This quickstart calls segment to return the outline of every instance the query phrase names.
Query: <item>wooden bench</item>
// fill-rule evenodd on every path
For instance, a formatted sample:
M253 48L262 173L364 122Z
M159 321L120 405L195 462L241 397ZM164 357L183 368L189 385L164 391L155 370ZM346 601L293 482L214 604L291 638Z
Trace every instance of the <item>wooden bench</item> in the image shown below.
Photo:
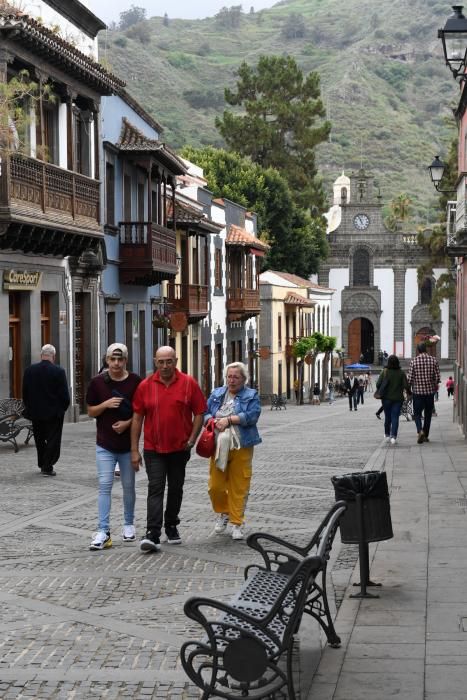
M23 417L24 405L21 399L10 398L0 399L0 442L7 442L12 444L16 453L19 449L16 438L22 430L27 430L27 434L25 444L28 444L33 434L31 421Z
M282 410L283 407L286 411L286 404L287 400L285 396L283 395L276 394L272 394L270 398L271 398L271 411L273 408L277 410L277 409Z
M203 700L213 696L234 700L243 697L262 698L273 697L274 693L286 688L290 700L295 700L292 666L293 641L305 612L316 618L324 630L331 646L338 647L340 643L331 619L326 592L326 568L339 520L346 508L345 502L337 502L329 512L306 547L298 547L266 533L256 533L247 538L247 544L261 553L266 566L250 565L245 570L246 582L229 604L207 598L195 597L185 601L184 613L203 627L207 635L203 641L188 641L181 647L181 661L186 674L203 692ZM260 542L268 543L266 549Z

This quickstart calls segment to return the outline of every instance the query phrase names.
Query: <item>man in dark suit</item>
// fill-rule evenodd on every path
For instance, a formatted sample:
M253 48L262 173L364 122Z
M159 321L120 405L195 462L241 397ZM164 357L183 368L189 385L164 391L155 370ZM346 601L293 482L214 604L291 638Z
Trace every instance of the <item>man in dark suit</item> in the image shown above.
M24 414L32 421L33 431L36 447L39 467L43 476L55 476L54 466L59 459L64 415L70 403L68 386L64 369L55 363L56 351L54 345L46 344L41 349L40 362L33 364L25 371L23 379L23 399L25 406Z
M344 384L347 391L349 402L349 408L352 412L352 406L356 412L357 410L357 400L358 380L356 376L355 377L351 371L350 373L345 379Z

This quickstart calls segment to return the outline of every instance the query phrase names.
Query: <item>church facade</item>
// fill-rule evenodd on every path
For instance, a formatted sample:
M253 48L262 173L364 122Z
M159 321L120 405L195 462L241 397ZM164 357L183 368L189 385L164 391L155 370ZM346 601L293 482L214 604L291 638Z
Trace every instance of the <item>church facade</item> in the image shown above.
M429 335L439 335L440 341L430 349L440 359L452 359L455 355L455 340L453 330L454 300L444 300L440 306L440 316L435 320L430 313L429 305L436 280L447 269L437 268L419 284L417 277L417 267L427 259L427 254L417 243L415 234L389 230L384 224L382 212L382 198L371 176L361 169L347 177L343 174L334 183L334 203L327 215L328 229L329 257L320 266L318 281L320 285L335 289L332 308L331 332L337 339L347 361L356 362L360 360L377 365L383 351L407 360L414 356L417 343Z

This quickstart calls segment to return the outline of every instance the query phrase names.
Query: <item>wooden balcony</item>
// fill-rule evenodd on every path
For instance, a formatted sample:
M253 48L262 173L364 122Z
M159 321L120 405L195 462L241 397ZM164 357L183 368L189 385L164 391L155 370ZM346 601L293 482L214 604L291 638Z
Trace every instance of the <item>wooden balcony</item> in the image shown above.
M42 161L19 154L11 154L3 157L0 179L0 225L5 231L1 238L0 247L41 254L64 255L78 255L96 243L92 239L103 239L103 231L100 222L100 182L96 180Z
M260 294L259 289L251 289L235 288L229 287L227 291L227 306L228 318L230 321L237 320L243 320L256 315L260 314Z
M177 284L169 283L168 288L168 300L171 310L176 311L182 311L186 313L188 318L188 322L194 322L207 316L208 312L208 287L203 285L189 284Z
M153 222L122 222L119 224L120 230L120 279L122 283L150 286L159 283L163 280L172 280L177 271L176 250L176 235L174 231Z

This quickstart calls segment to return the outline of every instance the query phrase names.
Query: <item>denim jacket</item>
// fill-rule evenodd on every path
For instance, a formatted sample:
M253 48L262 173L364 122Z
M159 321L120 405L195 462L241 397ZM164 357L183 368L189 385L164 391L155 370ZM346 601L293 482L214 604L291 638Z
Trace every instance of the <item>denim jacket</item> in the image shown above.
M261 412L261 408L258 394L256 390L244 386L236 395L234 401L234 412L240 419L239 430L241 447L251 447L262 442L257 429L256 424ZM228 387L223 386L214 389L208 399L208 410L204 417L205 422L210 418L215 416L222 404Z

